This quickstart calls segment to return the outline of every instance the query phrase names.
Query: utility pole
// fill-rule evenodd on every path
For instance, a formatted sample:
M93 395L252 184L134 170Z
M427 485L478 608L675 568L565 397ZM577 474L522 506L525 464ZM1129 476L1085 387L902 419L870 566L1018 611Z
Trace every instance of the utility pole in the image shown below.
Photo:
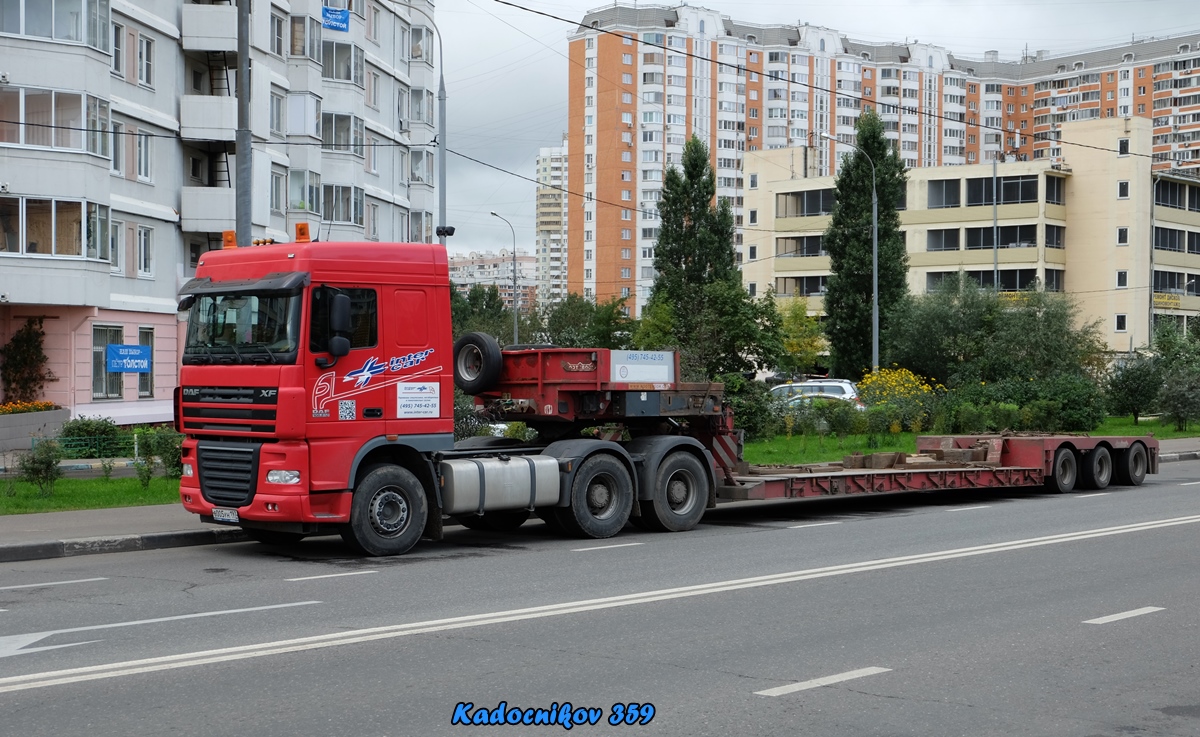
M237 110L237 126L235 137L236 170L235 175L235 221L236 241L239 246L250 246L252 238L251 210L252 170L252 144L250 127L251 113L250 34L250 10L251 0L237 0L238 17L237 24L237 46L238 64L236 78Z

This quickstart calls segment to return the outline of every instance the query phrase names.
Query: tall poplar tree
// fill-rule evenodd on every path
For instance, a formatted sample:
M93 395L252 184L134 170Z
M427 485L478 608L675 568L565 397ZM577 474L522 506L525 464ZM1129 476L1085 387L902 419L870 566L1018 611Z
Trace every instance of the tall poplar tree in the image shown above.
M678 347L688 373L703 374L706 378L773 365L782 350L780 318L772 299L753 300L743 287L734 252L734 219L729 201L715 201L715 177L706 147L695 135L685 144L681 170L673 166L666 170L659 208L661 223L653 262L658 275L643 315L654 317L635 334L634 341L641 348Z
M872 319L872 160L874 165L878 210L878 283L880 335L885 334L895 308L907 294L907 276L908 260L897 208L904 200L907 179L904 166L891 141L885 137L883 123L873 112L866 112L858 120L856 127L858 149L845 157L835 183L836 199L830 224L824 235L823 244L831 259L831 271L824 300L825 330L830 346L831 372L838 377L857 380L871 369Z

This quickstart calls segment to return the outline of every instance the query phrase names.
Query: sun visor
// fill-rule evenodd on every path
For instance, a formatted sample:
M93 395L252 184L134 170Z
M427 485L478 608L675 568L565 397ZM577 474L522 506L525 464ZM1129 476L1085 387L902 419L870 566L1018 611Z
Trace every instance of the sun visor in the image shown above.
M180 296L214 294L233 294L284 295L297 293L311 282L311 275L307 272L275 272L258 279L230 280L213 281L210 277L193 278L182 287L179 292Z

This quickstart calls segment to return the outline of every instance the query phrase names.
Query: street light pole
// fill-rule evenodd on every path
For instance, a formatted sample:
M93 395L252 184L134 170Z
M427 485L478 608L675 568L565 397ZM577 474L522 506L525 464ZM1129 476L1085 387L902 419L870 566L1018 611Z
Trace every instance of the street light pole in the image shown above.
M490 214L504 221L509 227L512 234L513 248L512 255L513 277L513 300L512 305L514 317L513 334L513 345L518 344L518 313L517 309L518 301L518 287L517 264L516 243L515 230L510 221L499 215L496 211L491 211Z
M845 142L864 156L871 166L872 188L872 373L877 373L879 368L879 306L878 283L878 224L876 175L874 163L870 156L861 147L854 143ZM835 137L823 132L819 136L828 140L839 142Z

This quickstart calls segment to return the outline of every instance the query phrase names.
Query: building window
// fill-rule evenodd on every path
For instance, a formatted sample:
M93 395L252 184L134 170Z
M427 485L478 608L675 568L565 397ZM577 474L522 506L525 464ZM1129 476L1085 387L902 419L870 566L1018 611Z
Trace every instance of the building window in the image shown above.
M950 179L948 180L932 180L928 182L928 209L937 209L961 206L961 185L959 179Z
M379 92L382 82L382 76L377 72L372 70L367 72L365 101L368 106L375 110L379 110Z
M271 172L270 199L270 207L273 212L282 214L285 209L286 178L284 173L280 172Z
M144 35L139 34L138 41L138 80L140 84L150 87L153 87L154 60L153 62L154 48L154 40Z
M1047 248L1065 248L1065 227L1051 224L1045 225L1046 231L1045 244Z
M347 151L359 156L363 156L363 148L365 133L365 127L363 119L349 114L329 113L322 113L322 150Z
M927 251L955 251L959 250L959 241L960 231L956 228L951 229L932 229L927 231Z
M632 248L621 248L621 256L622 260L630 260L632 257Z
M364 86L364 51L353 44L330 41L322 41L322 77L326 79L352 82L360 87Z
M123 344L123 329L119 327L99 326L93 326L93 377L92 398L97 400L116 399L123 399L123 374L118 372L107 372L107 348L108 344L119 345Z
M284 114L285 106L285 99L282 95L271 93L270 98L270 131L273 135L284 136L285 124Z
M1127 316L1124 314L1117 314L1115 317L1115 332L1127 332Z
M139 226L137 230L137 266L138 276L145 277L153 277L154 252L153 229L149 227Z
M1117 246L1127 246L1129 242L1128 235L1128 227L1117 227Z
M1129 199L1129 181L1117 181L1117 187L1118 193L1117 195L1118 199Z
M125 78L125 26L118 23L113 23L111 27L112 33L112 47L111 72L122 78Z
M152 181L152 169L151 165L152 157L152 140L150 135L145 133L137 133L136 138L136 170L137 178L141 181L148 182Z
M365 214L366 219L365 230L365 237L371 240L379 240L379 231L378 227L379 219L379 205L376 203L367 203Z
M622 268L620 272L620 278L627 279L631 278L631 269L627 267L628 268Z
M110 168L113 175L124 176L125 164L125 130L123 124L115 121L111 123L111 150L112 154Z
M322 217L328 221L336 223L351 223L357 225L363 225L364 190L360 188L346 185L338 185L324 184L323 189L323 204Z
M995 186L999 204L1037 203L1038 199L1038 175L999 177L994 184L991 177L967 179L967 206L993 205L993 186Z
M319 173L305 170L290 170L288 176L288 209L295 210L306 210L319 213L321 198L321 182Z
M1129 155L1129 138L1119 138L1118 141L1118 156L1125 156Z
M153 398L154 394L154 357L154 327L143 327L138 329L139 345L150 348L150 371L138 373L138 398Z
M1120 289L1124 289L1128 287L1128 272L1125 270L1118 270L1116 273L1116 288Z
M631 65L633 60L632 58L632 54L622 54L622 64Z
M748 225L758 225L758 211L755 209L750 209L748 212Z
M272 14L270 21L270 28L271 32L270 41L270 46L271 52L277 56L284 56L285 52L286 30L285 32L286 21L284 17Z
M291 42L290 55L297 57L306 57L315 61L321 61L322 41L322 27L320 21L307 16L291 16Z
M1065 271L1061 269L1046 268L1045 273L1044 290L1050 292L1061 292L1065 291Z
M632 229L624 228L626 229L621 229L621 240L632 240Z
M372 4L367 8L366 17L366 38L376 43L379 43L379 34L381 15L381 9L376 5Z
M1051 176L1046 176L1046 200L1047 204L1065 205L1065 179L1061 177Z

